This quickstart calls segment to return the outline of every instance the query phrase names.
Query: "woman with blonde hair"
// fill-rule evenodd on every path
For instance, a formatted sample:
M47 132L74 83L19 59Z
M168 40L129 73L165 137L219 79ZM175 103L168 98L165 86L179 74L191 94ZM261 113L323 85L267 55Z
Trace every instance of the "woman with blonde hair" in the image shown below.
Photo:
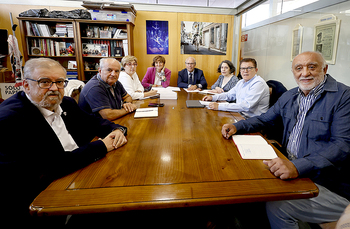
M144 88L141 83L136 73L137 63L137 58L131 55L123 57L123 58L121 62L122 66L125 70L121 72L119 76L119 83L120 81L127 92L132 98L133 100L140 99L144 98L145 97L153 96L157 94L157 91L153 90L152 90L148 92L144 92Z

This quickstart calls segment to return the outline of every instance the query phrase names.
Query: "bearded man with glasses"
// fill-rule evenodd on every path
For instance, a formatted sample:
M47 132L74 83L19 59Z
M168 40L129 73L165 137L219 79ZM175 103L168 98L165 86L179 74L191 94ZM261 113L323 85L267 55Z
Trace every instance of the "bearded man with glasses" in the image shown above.
M98 160L103 157L110 151L117 149L126 143L126 127L115 124L109 121L86 113L80 109L74 99L64 96L64 88L67 84L66 71L58 62L48 58L36 58L26 62L24 70L23 90L4 101L0 106L0 124L1 128L0 135L1 142L0 147L0 181L2 185L0 192L2 198L0 209L0 215L4 221L17 226L27 226L33 224L34 218L29 216L29 205L40 192L53 180L68 174ZM90 141L97 136L104 139L92 142Z

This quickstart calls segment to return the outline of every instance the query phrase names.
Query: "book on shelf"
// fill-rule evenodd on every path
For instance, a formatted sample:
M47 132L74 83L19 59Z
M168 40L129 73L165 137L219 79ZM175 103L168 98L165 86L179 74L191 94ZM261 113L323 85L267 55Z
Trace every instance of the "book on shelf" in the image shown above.
M60 37L66 37L67 33L67 28L66 23L56 23L56 30L55 34L59 36Z
M74 56L75 54L75 47L74 43L66 42L66 52L68 56Z
M129 55L128 52L128 40L123 40L123 46L124 54L125 56Z
M59 42L59 56L67 56L68 54L67 53L66 46L66 42Z

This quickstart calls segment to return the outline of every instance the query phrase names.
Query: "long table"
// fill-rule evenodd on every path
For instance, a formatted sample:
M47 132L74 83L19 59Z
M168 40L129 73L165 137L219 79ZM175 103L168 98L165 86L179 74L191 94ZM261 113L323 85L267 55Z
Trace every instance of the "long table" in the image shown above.
M159 107L159 116L154 118L135 118L133 113L125 116L115 122L128 127L127 144L118 149L108 153L106 157L76 172L55 181L34 200L30 207L31 215L61 215L115 212L122 211L216 205L303 198L317 197L318 190L314 183L306 178L302 178L290 180L281 180L269 172L268 167L263 164L262 160L242 160L233 141L224 139L221 134L221 128L223 124L236 122L243 118L237 113L223 112L210 110L205 108L187 108L185 100L191 100L200 99L205 95L197 93L186 93L182 88L177 100L146 99L136 102L138 107L147 107L149 103L159 102L164 103L165 107ZM280 153L275 149L279 157L285 157Z

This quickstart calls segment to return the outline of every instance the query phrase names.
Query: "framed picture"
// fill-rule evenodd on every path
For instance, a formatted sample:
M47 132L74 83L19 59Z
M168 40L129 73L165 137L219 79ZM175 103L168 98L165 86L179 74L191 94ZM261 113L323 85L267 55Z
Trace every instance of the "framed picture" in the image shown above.
M121 56L122 56L122 47L115 47L114 50L115 56L118 56L116 57Z
M292 36L292 43L291 58L291 62L294 58L294 57L301 53L302 45L302 41L303 27L299 24L293 29Z
M227 45L228 23L203 22L195 21L181 21L181 28L180 37L181 41L180 52L181 54L202 55L226 55Z
M313 46L314 51L317 51L323 54L324 57L328 64L335 64L336 58L336 54L337 50L339 33L340 25L340 20L335 17L337 16L333 15L327 15L319 20L319 22L315 25L314 42L314 48Z
M42 55L41 50L41 48L39 47L31 47L31 55Z
M168 25L168 21L154 21L146 20L146 28L147 50L147 54L169 54L169 44Z

